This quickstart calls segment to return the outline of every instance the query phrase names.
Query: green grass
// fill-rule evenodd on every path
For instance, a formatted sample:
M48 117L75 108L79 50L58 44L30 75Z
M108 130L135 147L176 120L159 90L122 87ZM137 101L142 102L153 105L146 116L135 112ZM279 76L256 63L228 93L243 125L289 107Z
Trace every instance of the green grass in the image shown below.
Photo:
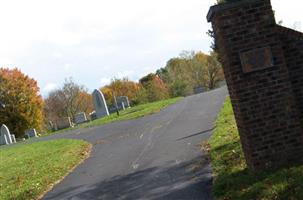
M154 102L140 105L121 111L120 112L120 116L119 116L115 113L114 113L110 115L90 122L82 124L72 128L64 129L59 131L43 134L43 136L47 136L53 134L61 133L68 130L73 130L81 128L93 127L118 121L134 119L138 118L155 113L159 112L162 109L170 105L175 103L182 98L180 97L176 98L175 98Z
M46 141L29 144L20 144L12 146L0 147L0 200L16 199L19 200L36 199L52 185L63 177L76 165L87 156L88 150L90 149L90 145L84 141L63 139L59 140Z
M215 124L216 127L212 136L209 142L210 148L210 155L214 178L213 193L216 200L296 200L303 200L303 167L302 165L287 167L272 171L265 171L257 173L253 173L247 169L241 147L234 117L229 97L225 102Z

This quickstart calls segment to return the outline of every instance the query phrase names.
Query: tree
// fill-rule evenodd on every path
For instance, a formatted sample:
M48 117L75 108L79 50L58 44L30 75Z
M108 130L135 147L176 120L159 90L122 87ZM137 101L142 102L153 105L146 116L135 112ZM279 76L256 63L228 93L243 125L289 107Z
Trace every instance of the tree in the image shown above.
M159 100L167 99L169 96L168 89L165 84L159 76L155 74L151 73L144 77L139 80L140 83L145 90L146 90L147 96L148 101L151 102Z
M140 84L139 89L136 93L132 101L132 104L135 105L146 103L149 101L148 98L148 94L146 89L141 85Z
M222 68L217 58L217 54L212 52L210 55L205 54L201 52L183 51L179 57L170 59L167 63L165 67L157 70L157 75L162 78L169 89L170 95L171 97L180 96L185 96L193 94L194 88L199 87L203 87L206 89L212 89L216 87L219 81L224 79Z
M80 112L84 112L88 114L93 111L93 107L92 98L91 94L89 94L86 88L82 85L75 83L73 79L70 78L65 80L65 82L62 88L53 91L49 93L48 97L46 98L45 103L44 112L47 120L52 121L64 117L70 117L73 119L76 114Z
M125 77L126 78L121 79L113 78L110 84L105 86L100 89L102 92L106 100L108 105L112 105L114 100L113 98L113 94L115 94L117 96L127 96L130 102L133 103L133 101L137 93L140 89L140 88L139 84L129 80L129 79Z
M27 129L34 128L40 131L43 119L42 108L43 110L43 102L42 98L39 93L39 88L36 81L24 74L17 68L13 69L4 68L0 68L0 101L5 104L5 108L0 108L0 124L6 124L9 128L12 134L14 134L18 137L22 137Z
M174 97L177 95L180 96L178 95L184 96L192 94L193 90L194 84L192 77L192 66L190 61L191 59L189 54L183 53L182 57L177 58L173 58L168 61L165 68L166 68L169 74L170 80L171 81L167 84L169 88L170 94L170 95ZM174 91L177 89L179 91Z
M207 57L207 63L204 75L205 84L208 89L210 90L216 88L219 82L223 80L224 80L224 76L222 67L219 61L218 62L218 57L217 53L213 52L212 52L210 56Z

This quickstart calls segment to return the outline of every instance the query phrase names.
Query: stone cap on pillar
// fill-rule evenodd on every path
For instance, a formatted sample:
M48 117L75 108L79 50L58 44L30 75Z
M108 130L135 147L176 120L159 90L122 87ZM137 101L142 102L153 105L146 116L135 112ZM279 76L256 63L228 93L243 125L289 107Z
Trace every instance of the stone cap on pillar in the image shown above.
M207 15L207 21L210 22L211 22L213 16L218 12L241 6L248 3L257 2L264 2L264 0L227 0L225 1L227 2L212 6L211 6Z

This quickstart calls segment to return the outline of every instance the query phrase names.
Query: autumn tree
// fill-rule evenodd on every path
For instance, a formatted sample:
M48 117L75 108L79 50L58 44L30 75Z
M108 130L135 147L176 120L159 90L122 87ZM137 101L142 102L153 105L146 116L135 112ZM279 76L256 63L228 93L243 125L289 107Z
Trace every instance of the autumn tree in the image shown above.
M80 112L84 112L88 114L93 111L92 96L88 92L86 88L82 85L75 83L73 79L70 78L65 80L65 82L62 88L50 92L48 96L45 100L45 104L44 111L46 118L50 121L55 120L62 117L70 117L73 119L76 114Z
M14 134L18 137L22 137L26 129L34 128L40 132L43 119L42 108L43 110L43 101L41 95L40 97L39 88L35 80L22 73L19 69L0 68L0 100L5 106L4 108L0 108L0 124L6 124L10 130L12 134Z
M158 75L151 73L146 76L141 78L139 81L143 88L146 90L147 96L148 101L151 102L159 100L167 99L169 96L168 89L166 86L166 85Z
M206 89L213 89L217 86L220 81L224 79L223 72L222 68L217 58L217 54L213 53L213 52L209 55L202 53L203 52L183 51L179 57L170 59L167 63L165 67L157 70L156 74L163 80L169 89L170 95L171 97L180 96L186 96L192 94L195 87L203 87Z
M114 104L113 103L113 94L116 96L127 96L130 102L132 103L140 88L139 84L129 80L128 78L123 78L121 79L113 78L110 84L105 86L100 89L102 92L106 100L108 105Z

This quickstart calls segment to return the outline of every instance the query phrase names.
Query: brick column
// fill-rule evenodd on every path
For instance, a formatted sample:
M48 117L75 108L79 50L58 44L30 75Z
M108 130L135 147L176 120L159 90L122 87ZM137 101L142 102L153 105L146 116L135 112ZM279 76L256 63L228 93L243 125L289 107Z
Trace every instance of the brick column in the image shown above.
M218 5L211 7L207 17L212 24L215 36L216 44L218 48L224 71L243 148L248 167L254 170L269 168L275 168L293 161L302 160L303 152L303 135L298 112L297 107L291 85L289 70L286 63L281 41L276 31L276 25L274 16L271 5L270 0L239 0L228 3Z

